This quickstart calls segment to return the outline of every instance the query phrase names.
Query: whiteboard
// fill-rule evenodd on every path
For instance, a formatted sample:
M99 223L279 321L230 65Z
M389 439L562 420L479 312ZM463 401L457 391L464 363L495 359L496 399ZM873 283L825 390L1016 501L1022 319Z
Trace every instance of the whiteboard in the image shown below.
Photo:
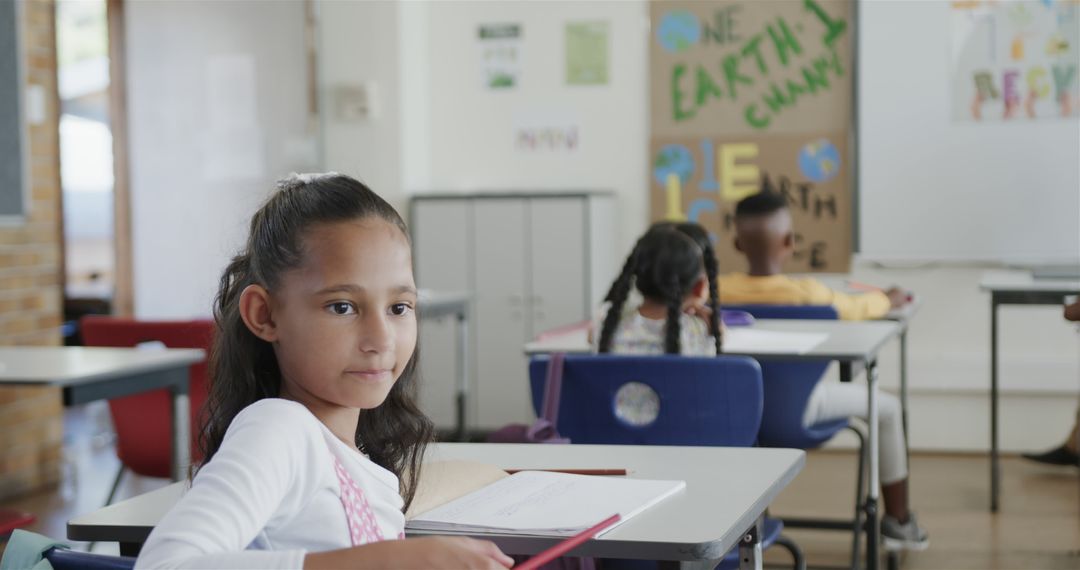
M859 250L863 259L885 261L988 261L1035 264L1080 262L1080 119L1041 119L1006 122L957 121L953 119L950 2L946 0L911 2L864 0L860 3L859 48Z

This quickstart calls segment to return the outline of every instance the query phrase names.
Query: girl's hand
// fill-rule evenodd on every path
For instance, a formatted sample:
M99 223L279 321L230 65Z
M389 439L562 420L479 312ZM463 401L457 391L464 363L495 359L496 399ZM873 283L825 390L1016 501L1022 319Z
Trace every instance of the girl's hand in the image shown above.
M462 537L435 536L401 540L390 540L344 549L305 555L304 570L351 568L378 569L389 568L412 569L416 568L500 570L513 567L513 560L501 552L495 544L489 541Z
M688 315L695 316L701 318L704 322L709 323L711 318L712 312L706 301L695 299L686 303L683 308L683 312Z

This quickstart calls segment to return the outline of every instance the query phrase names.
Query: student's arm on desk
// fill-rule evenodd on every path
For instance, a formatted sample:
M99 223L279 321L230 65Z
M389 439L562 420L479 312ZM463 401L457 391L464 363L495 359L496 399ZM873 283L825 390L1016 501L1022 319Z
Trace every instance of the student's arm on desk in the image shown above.
M835 307L841 320L863 320L880 318L886 315L892 307L892 301L886 293L877 291L855 294L848 294L830 288L816 279L808 278L800 281L810 300L808 304L825 305L831 305Z

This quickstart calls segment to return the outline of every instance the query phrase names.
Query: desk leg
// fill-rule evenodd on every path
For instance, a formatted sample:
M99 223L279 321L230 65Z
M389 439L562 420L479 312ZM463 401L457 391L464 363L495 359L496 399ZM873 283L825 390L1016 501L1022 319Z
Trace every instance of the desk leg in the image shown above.
M902 425L904 433L905 453L907 453L909 448L908 405L907 368L907 329L905 325L899 337L900 345L900 396L902 416Z
M458 314L457 341L457 369L456 374L457 380L456 423L456 441L463 442L467 440L467 422L466 418L467 410L466 406L468 389L467 373L468 335L467 315L463 312Z
M135 542L119 542L120 555L123 556L137 557L141 550L143 543Z
M187 367L179 371L182 375L182 381L170 388L173 420L172 425L173 436L172 449L172 480L177 481L184 480L187 476L187 469L190 463L190 406L188 392L189 373Z
M762 570L762 552L760 539L762 519L759 517L755 523L744 535L740 541L738 546L739 556L739 570Z
M991 330L991 383L990 406L991 424L990 428L991 452L990 462L991 488L991 502L990 509L992 513L996 513L999 508L1000 473L998 441L998 386L999 382L998 373L998 303L996 297L992 293L991 306L991 320L990 324Z
M878 387L877 382L878 378L877 361L869 361L867 365L868 403L868 433L869 477L866 502L864 508L866 515L866 531L867 537L866 566L867 570L877 570L879 558L880 522L878 512L878 501L880 484L879 463L879 414L877 396Z

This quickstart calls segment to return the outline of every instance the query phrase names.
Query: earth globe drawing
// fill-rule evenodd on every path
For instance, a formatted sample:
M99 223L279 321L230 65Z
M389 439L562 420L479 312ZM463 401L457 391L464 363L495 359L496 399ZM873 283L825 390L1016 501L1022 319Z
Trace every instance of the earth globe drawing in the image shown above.
M837 148L827 139L818 139L803 146L798 155L798 164L801 171L806 178L814 182L821 183L832 179L840 172L841 162L840 154Z
M664 14L657 29L657 38L662 47L670 53L678 53L684 51L700 40L701 32L701 27L697 18L694 14L683 10L674 10Z
M662 186L667 184L669 174L676 174L684 185L689 181L694 170L694 162L691 153L685 146L677 144L670 144L660 149L653 162L653 172L655 180Z

